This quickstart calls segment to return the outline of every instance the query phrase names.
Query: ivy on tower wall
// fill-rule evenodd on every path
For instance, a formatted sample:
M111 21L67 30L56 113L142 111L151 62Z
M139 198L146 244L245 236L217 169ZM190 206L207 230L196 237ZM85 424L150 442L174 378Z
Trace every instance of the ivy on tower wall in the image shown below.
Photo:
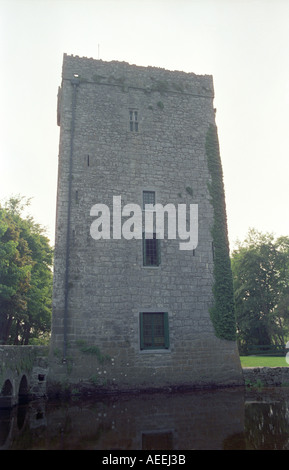
M210 311L211 318L215 331L217 337L228 340L236 340L236 329L234 299L233 283L229 250L226 210L222 166L220 156L218 137L216 126L210 125L206 138L206 152L209 172L211 177L209 185L209 190L214 211L214 221L212 229L214 260L214 283L213 288L214 304Z

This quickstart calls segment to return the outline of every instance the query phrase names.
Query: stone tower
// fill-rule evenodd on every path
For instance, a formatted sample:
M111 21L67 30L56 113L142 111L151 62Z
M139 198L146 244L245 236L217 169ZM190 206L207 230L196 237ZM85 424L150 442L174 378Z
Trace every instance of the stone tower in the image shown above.
M131 389L190 386L231 385L242 383L242 375L235 338L234 312L222 174L215 121L213 81L211 76L132 65L122 62L107 62L64 54L62 82L58 95L58 122L60 134L54 277L53 314L50 380L117 389ZM169 214L164 211L165 229L161 238L155 224L149 232L143 224L146 217L156 217L153 208L147 204L176 209L176 237L168 236ZM190 208L194 209L194 239L189 247L181 236L179 213L184 207L187 235L192 222ZM132 225L132 208L139 209L141 226Z

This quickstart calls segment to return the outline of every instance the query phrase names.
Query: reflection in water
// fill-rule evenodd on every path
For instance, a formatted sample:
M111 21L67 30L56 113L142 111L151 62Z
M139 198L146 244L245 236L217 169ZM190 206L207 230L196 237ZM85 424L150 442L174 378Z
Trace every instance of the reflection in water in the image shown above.
M5 410L0 410L0 450L4 446L9 437L10 433L12 420L11 417L12 412L13 411L4 409Z
M27 415L28 407L24 405L15 408L5 409L0 409L0 449L4 449L9 448L10 441L12 443L16 430L16 434L20 433L24 427L25 422Z
M281 401L283 402L261 403L251 403L246 406L246 414L245 429L247 445L247 449L270 450L289 450L289 423L288 408L289 402Z
M192 392L173 394L141 394L132 396L125 395L110 397L99 397L93 400L85 401L75 400L68 403L56 403L37 401L24 406L19 406L11 410L0 410L0 449L63 449L136 450L140 449L149 450L227 449L289 449L289 399L288 390L278 389L258 393L254 392L246 393L243 388L203 392Z

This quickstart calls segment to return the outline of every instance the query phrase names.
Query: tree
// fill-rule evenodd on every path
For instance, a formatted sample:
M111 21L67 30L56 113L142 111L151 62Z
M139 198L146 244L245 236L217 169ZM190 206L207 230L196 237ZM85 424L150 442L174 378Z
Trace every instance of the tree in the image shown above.
M239 243L237 249L232 252L232 266L236 312L237 332L240 350L244 351L248 346L257 345L280 345L284 346L289 329L289 237L280 237L275 240L273 234L263 234L251 228L246 239L243 243Z
M6 344L29 344L33 339L37 340L48 336L51 324L52 274L51 270L53 253L48 239L44 234L44 229L31 218L23 216L24 209L28 206L30 201L20 196L11 198L4 206L0 206L0 342Z

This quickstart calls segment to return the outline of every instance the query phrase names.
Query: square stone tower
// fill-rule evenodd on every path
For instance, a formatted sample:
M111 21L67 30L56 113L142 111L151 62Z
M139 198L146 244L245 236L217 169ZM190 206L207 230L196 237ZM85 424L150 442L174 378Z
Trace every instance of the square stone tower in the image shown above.
M242 375L235 337L234 305L228 245L224 194L213 103L214 94L212 77L150 67L142 67L120 62L107 62L64 54L62 82L58 95L58 124L60 128L59 165L57 204L50 381L67 381L74 386L94 386L110 389L129 389L231 385L242 383ZM144 222L157 216L156 206L163 208L164 233L156 222L148 230Z

